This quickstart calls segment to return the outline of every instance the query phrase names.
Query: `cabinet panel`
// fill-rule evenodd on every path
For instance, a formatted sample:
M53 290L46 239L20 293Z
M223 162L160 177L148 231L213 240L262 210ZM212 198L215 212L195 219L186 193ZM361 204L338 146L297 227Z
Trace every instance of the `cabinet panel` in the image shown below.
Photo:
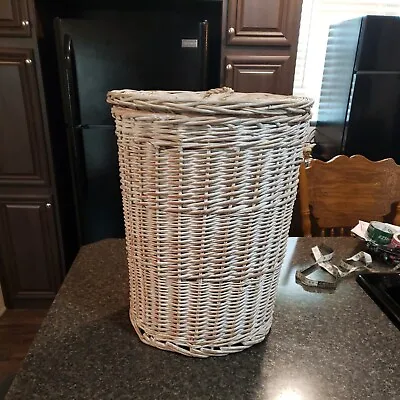
M0 85L1 89L0 96L0 183L15 183L44 184L47 180L46 155L41 111L33 55L32 51L28 49L8 49L0 48Z
M300 21L302 0L229 0L228 5L228 10L227 43L237 45L266 45L289 46L296 44L298 35Z
M2 239L0 246L0 256L2 285L8 307L16 306L18 300L29 299L42 299L54 297L60 283L60 268L53 210L50 198L34 200L0 199L0 231Z
M31 35L31 27L29 19L28 8L27 0L0 0L0 36L15 37L27 37Z
M263 56L249 55L228 55L226 58L225 85L232 88L236 91L241 92L265 92L283 94L290 94L292 90L292 85L293 77L291 65L291 58L289 54L272 56L267 55Z

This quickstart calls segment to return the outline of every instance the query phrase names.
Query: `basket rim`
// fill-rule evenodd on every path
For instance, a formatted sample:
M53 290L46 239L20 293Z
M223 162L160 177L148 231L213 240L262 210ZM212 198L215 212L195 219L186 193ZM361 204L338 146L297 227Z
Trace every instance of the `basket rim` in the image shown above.
M311 107L313 102L310 98L287 95L282 95L267 93L249 93L235 92L229 88L219 88L206 91L169 91L153 90L151 91L126 89L109 91L107 95L107 102L114 105L121 105L121 102L132 103L136 101L157 104L165 104L172 103L176 104L189 103L203 105L237 105L242 107L244 104L248 107L256 107L281 104L290 107L291 103L296 107Z

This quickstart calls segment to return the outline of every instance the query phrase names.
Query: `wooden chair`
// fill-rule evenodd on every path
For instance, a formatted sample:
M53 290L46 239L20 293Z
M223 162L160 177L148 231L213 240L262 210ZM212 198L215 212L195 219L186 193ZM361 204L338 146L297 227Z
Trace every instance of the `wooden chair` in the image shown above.
M374 220L381 221L391 213L393 217L391 222L400 226L400 166L395 163L393 159L386 159L381 161L373 162L360 155L349 157L340 155L327 162L312 159L307 167L303 164L300 169L299 198L303 232L304 236L311 236L312 231L317 236L344 236L349 234L351 228L358 224L359 220L369 221Z

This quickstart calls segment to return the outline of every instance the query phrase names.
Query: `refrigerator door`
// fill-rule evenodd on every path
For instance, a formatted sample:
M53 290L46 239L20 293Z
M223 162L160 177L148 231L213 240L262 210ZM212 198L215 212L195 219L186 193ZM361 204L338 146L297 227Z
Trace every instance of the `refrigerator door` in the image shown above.
M363 18L360 36L359 48L356 61L356 71L376 71L385 72L389 71L400 72L400 52L398 49L398 39L400 36L400 18L388 16L367 16Z
M202 90L206 88L207 42L208 26L206 21L200 22L169 13L159 15L142 13L132 20L132 16L103 20L68 20L56 19L55 24L66 127L68 137L77 219L80 229L80 243L84 244L110 237L122 237L124 233L118 165L117 147L110 107L106 102L106 95L109 90L120 89Z
M84 190L82 194L81 210L82 226L82 237L84 243L89 243L110 237L124 237L124 231L123 217L117 154L117 147L115 139L114 127L93 127L81 129L81 133L83 148L85 169L84 173L86 182Z
M400 74L376 74L359 73L354 75L354 89L349 110L349 119L342 144L342 148L345 154L349 155L360 154L374 161L390 157L400 164Z
M67 36L72 42L75 60L77 92L79 101L80 123L84 125L113 125L109 104L105 102L107 91L114 89L163 90L204 90L206 85L207 35L207 23L189 19L170 13L155 14L139 13L134 16L102 20L58 19L56 23L59 41L63 41Z
M320 99L316 132L315 137L317 145L314 149L314 155L321 159L328 160L341 152L341 147L346 121L346 117L349 101L349 94L354 72L354 66L362 18L352 19L339 24L331 25L329 32Z

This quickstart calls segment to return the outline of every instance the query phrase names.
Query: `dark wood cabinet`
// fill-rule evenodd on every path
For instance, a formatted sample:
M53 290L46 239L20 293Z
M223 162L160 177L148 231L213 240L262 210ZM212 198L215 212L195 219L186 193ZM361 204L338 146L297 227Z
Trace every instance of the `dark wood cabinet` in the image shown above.
M47 164L42 116L38 91L38 86L36 78L35 63L32 50L21 48L0 48L0 86L2 94L0 98L0 183L7 184L31 184L42 185L48 182Z
M6 307L38 307L50 303L56 294L65 272L60 224L58 196L55 183L49 131L40 62L33 0L0 0L0 280Z
M290 54L286 54L282 51L282 55L226 55L226 63L225 86L231 87L240 92L265 92L285 94L290 94L292 90L292 86L287 78L291 68Z
M53 206L51 197L37 199L17 198L0 198L0 234L2 239L0 245L1 250L0 257L0 269L2 280L7 285L2 285L6 303L16 306L23 306L31 299L52 299L56 293L60 284L59 264L57 248L58 248Z
M286 46L290 46L297 40L299 15L301 12L301 2L296 0L230 0L228 3L228 20L227 43L237 45L258 45L267 46L271 45Z
M29 37L31 34L31 26L29 17L28 6L28 0L0 0L0 36L13 37Z
M292 94L302 4L302 0L225 0L224 7L226 18L223 22L223 33L221 79L226 86L232 87L235 91L246 92L267 92L281 94Z

